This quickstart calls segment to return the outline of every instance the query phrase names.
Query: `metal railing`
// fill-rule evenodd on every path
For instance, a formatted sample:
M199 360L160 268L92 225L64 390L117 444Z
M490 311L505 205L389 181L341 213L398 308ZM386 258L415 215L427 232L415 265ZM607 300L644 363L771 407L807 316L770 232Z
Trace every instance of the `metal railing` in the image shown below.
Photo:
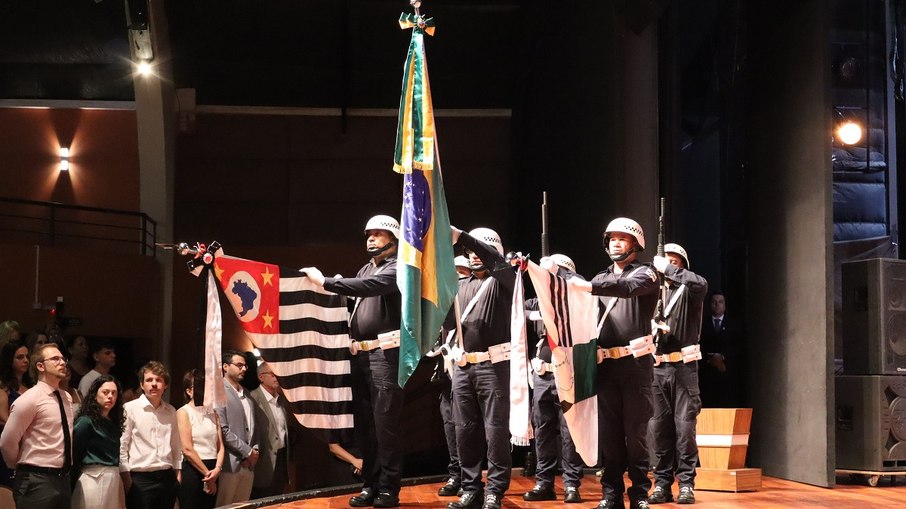
M52 202L0 197L0 242L35 244L49 246L76 246L83 247L98 246L106 249L117 246L126 247L125 252L134 252L130 246L137 247L142 255L155 257L156 222L145 213L112 209L65 204Z

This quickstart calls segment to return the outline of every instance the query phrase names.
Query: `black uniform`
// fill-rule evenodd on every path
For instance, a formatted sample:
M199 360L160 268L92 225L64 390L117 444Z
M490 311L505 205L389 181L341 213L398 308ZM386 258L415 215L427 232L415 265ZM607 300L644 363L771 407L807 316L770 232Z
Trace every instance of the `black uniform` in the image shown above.
M681 486L694 487L695 469L698 459L698 451L695 432L697 416L701 409L697 362L685 363L681 360L675 362L662 362L654 368L653 402L655 414L650 423L656 461L655 468L655 484L669 491L674 481L674 470ZM670 310L666 321L671 331L659 339L657 353L661 355L679 352L683 348L697 344L701 327L702 306L709 285L705 279L688 270L668 264L664 272L669 284L664 307ZM675 297L682 287L682 293Z
M363 441L358 444L363 453L363 488L371 489L375 494L384 492L398 497L401 477L402 459L400 417L403 406L403 391L398 382L399 348L383 350L379 348L366 352L359 352L353 359L354 376L360 373L370 389L370 401L356 401L356 418L357 438ZM357 341L374 340L382 333L398 330L400 326L401 295L396 283L396 255L387 258L376 265L370 262L360 269L355 278L325 278L324 288L338 294L359 298L350 322L350 336ZM373 428L364 430L359 428L364 425Z
M556 474L558 456L563 472L563 487L579 487L583 476L584 463L576 449L564 417L560 403L554 374L551 370L540 375L533 368L532 372L534 388L532 395L532 421L534 429L536 458L536 485L545 490L553 488L554 478ZM552 353L543 322L537 321L535 329L539 339L544 338L535 356L545 363L551 363ZM538 299L528 299L526 303L526 310L538 310ZM557 272L561 277L569 278L577 275L560 267Z
M467 493L482 491L482 463L486 445L488 466L488 493L501 497L510 485L511 466L509 422L510 399L509 394L510 375L509 362L485 362L454 367L453 382L453 411L456 424L456 438L462 472L462 489ZM510 342L510 316L516 272L495 249L463 232L459 238L458 244L476 253L488 269L488 286L462 323L463 347L466 352L486 352L491 346ZM461 281L457 297L463 312L485 281L473 275ZM444 327L453 330L456 321Z
M631 501L646 499L652 482L648 479L649 453L647 442L648 422L652 415L651 391L653 358L649 354L637 359L630 355L617 359L605 359L598 367L598 396L600 424L599 436L602 453L603 474L601 481L604 498L621 500L624 488L623 473L627 468L632 485L627 492ZM592 294L601 296L601 313L605 309L611 297L619 297L601 328L597 344L603 348L628 345L630 341L651 334L651 324L658 298L658 282L654 269L646 264L632 262L618 275L614 274L612 265L592 278Z
M733 408L745 406L742 391L744 377L742 375L743 368L741 355L743 344L743 329L738 319L725 313L718 322L709 312L701 328L701 346L703 358L700 364L700 383L702 400L704 407ZM720 355L726 371L721 372L715 365L709 362L712 355Z

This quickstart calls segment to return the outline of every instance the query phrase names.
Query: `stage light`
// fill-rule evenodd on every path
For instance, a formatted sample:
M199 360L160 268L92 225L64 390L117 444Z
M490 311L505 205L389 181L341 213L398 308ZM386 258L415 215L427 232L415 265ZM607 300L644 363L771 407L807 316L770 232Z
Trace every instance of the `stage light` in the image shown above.
M69 170L70 166L69 163L69 159L70 153L69 148L61 147L59 152L60 158L60 163L59 170L64 172Z
M840 124L837 130L837 136L845 145L852 145L861 141L863 132L862 127L857 123L851 120Z

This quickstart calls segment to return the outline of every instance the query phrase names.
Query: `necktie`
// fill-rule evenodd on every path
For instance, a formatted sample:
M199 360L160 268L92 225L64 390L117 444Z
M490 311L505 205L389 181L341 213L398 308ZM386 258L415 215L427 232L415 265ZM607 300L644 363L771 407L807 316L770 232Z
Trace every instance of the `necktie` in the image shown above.
M719 318L714 318L714 330L719 333L721 329L721 319Z
M62 398L58 389L54 393L54 394L58 402L61 415L62 426L64 442L64 458L63 471L69 471L72 465L71 440L68 422Z

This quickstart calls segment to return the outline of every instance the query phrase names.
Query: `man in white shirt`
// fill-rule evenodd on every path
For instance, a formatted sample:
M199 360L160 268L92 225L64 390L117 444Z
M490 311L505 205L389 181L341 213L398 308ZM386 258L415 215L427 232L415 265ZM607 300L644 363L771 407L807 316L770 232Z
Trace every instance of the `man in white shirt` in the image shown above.
M181 457L181 445L177 425L176 409L161 399L170 381L168 372L162 363L153 360L140 369L142 396L124 405L125 426L120 445L120 470L126 494L126 508L131 509L169 509L174 507L180 475Z
M268 364L262 362L258 367L258 379L261 385L250 394L256 406L256 424L259 430L260 457L256 465L252 498L260 498L282 494L288 481L288 461L289 441L287 416L281 404L283 399L279 382Z
M222 356L222 366L227 403L225 407L216 408L220 421L223 438L227 456L218 486L216 507L249 500L253 484L255 467L259 457L259 451L255 418L254 404L241 384L248 369L245 358L241 352L234 350L227 350Z

